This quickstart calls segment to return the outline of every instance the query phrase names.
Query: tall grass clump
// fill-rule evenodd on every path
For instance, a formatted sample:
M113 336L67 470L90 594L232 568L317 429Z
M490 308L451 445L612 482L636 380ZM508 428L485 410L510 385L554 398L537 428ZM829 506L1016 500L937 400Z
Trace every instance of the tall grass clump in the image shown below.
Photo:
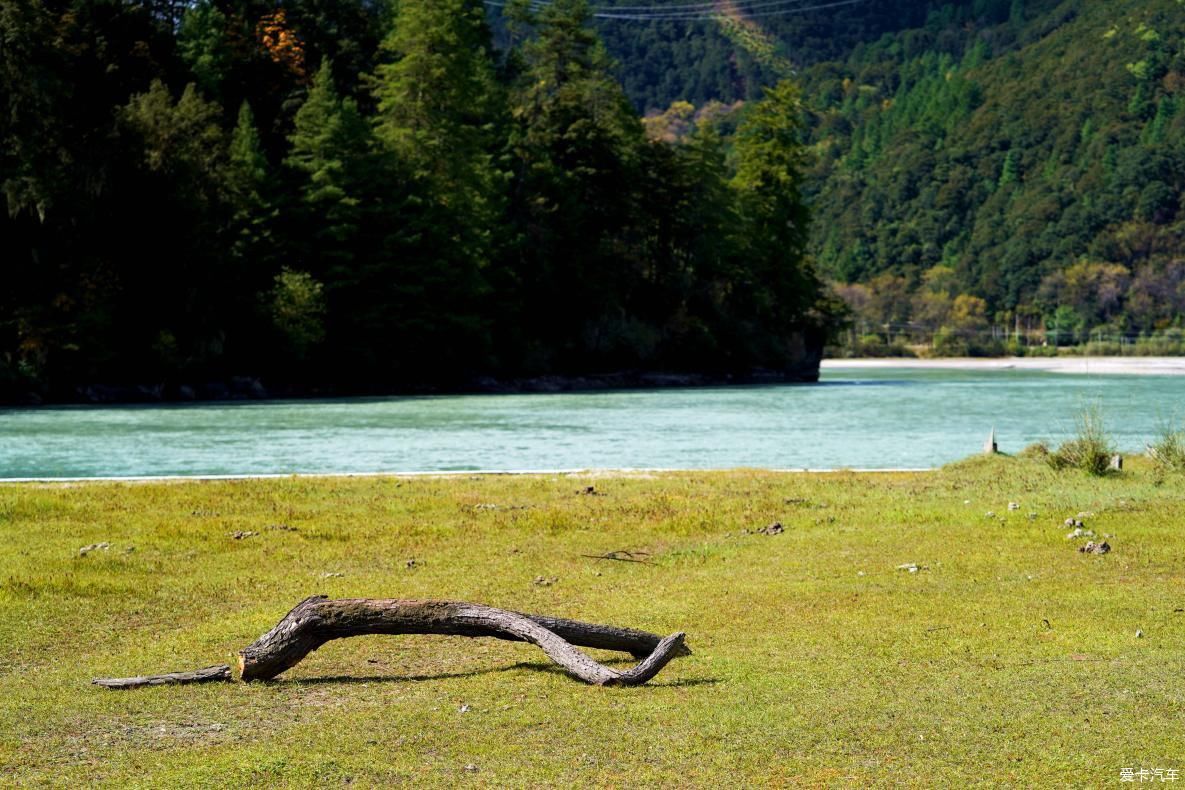
M1147 447L1147 453L1157 467L1164 471L1179 472L1185 472L1185 429L1168 424L1163 427L1157 441Z
M1101 476L1109 471L1111 459L1116 454L1110 438L1106 433L1101 406L1094 405L1083 409L1076 419L1077 427L1076 436L1062 444L1048 456L1048 463L1055 469L1079 469L1093 475Z

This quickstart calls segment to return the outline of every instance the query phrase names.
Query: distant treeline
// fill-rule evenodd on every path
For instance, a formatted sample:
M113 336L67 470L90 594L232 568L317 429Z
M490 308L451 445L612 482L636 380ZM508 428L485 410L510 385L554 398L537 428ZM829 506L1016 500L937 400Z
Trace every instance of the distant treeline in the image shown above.
M836 314L807 258L808 220L801 189L804 114L796 87L782 82L738 113L699 113L675 142L652 140L623 91L582 0L557 0L535 14L527 2L512 2L506 13L506 48L494 49L481 0L286 0L155 0L0 0L0 178L8 211L0 215L4 282L0 292L0 393L34 392L63 398L83 383L197 383L250 374L292 386L362 391L461 383L480 374L506 377L634 369L732 373L762 368L807 373Z
M733 2L740 22L602 22L610 51L622 61L628 93L638 105L657 112L682 99L697 105L748 99L788 61L804 89L812 157L805 184L814 222L809 248L823 276L836 282L868 336L895 336L904 325L910 337L930 336L941 353L991 352L991 326L1061 345L1087 343L1091 337L1157 338L1185 328L1185 7L1176 0L867 0L846 6L806 2L809 13L764 14L767 5ZM749 38L730 35L737 24L745 24ZM600 4L639 5L632 0L600 0Z

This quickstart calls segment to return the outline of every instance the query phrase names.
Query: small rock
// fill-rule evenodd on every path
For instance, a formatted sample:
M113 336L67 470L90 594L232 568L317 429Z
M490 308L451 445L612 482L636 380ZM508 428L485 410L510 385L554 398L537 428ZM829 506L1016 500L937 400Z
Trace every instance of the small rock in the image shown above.
M1078 552L1091 554L1102 555L1110 552L1111 548L1106 541L1097 544L1092 541L1080 548Z
M596 496L601 495L596 490L595 486L590 485L577 492L581 495Z
M463 714L470 711L470 706L467 704L463 704L459 706L459 712Z
M1065 526L1073 528L1075 525L1075 519L1071 518L1067 518L1064 523Z
M464 766L464 770L470 772L476 772L479 770L477 766L473 764L468 764Z
M1073 531L1067 534L1066 539L1070 540L1082 538L1091 538L1095 537L1095 533L1090 530L1085 530L1081 528L1075 528Z
M904 563L906 564L899 565L897 569L911 573L916 573L927 568L924 566L920 566L915 563Z
M92 544L83 547L79 549L79 556L85 556L93 551L105 551L110 548L110 544L107 542L99 542L101 543Z
M969 499L965 500L964 501L964 505L968 505L972 504L972 501Z
M236 531L228 534L234 539L237 540L241 540L256 536L260 533L253 531Z
M1030 520L1034 520L1037 518L1038 514L1035 512L1029 512L1028 515L1028 519Z
M756 530L756 534L777 535L784 533L785 530L783 526L780 522L775 522L763 528Z
M405 569L412 569L420 565L420 564L416 559L412 558L405 561Z
M1122 455L1117 454L1112 456L1109 463L1109 470L1114 471L1123 471L1123 459Z
M985 518L995 518L996 516L995 512L991 511L989 511L985 514Z
M1008 503L1008 511L1016 511L1020 509L1019 503L1013 502Z
M537 586L550 586L558 582L558 577L550 577L536 576L532 583Z
M1136 638L1143 638L1144 634L1142 630L1137 630L1135 633Z
M339 578L344 576L344 574L340 572L327 572L322 574L321 573L321 578Z

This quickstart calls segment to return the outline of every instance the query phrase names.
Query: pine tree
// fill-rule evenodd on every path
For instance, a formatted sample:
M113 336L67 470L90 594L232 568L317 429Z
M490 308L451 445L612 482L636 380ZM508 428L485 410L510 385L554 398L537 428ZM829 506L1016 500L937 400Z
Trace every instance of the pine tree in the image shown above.
M177 34L178 50L193 74L197 83L208 96L220 96L222 85L231 67L231 54L226 35L228 21L225 14L209 0L203 0L186 8Z
M368 127L352 99L341 99L334 86L331 64L326 59L316 74L305 101L296 113L293 131L289 138L291 148L285 163L298 177L300 200L296 213L306 236L305 243L298 253L301 257L300 265L320 276L340 274L336 268L349 270L358 252L356 242L362 229L364 209L362 204L373 156L373 141Z
M381 49L392 61L379 66L374 83L378 109L376 124L377 135L452 214L452 221L486 235L497 211L498 184L492 161L497 120L502 108L502 94L495 80L489 31L485 22L483 5L477 0L436 0L399 3L392 31L384 41ZM480 257L485 251L472 248L482 240L471 239L466 254Z
M791 81L784 81L766 91L763 98L749 108L735 136L736 173L732 181L742 219L738 225L747 271L737 272L739 303L732 308L739 319L749 321L770 339L768 344L754 336L741 346L757 350L769 363L784 355L782 343L792 340L793 331L811 323L808 314L820 301L820 284L806 256L809 215L802 191L806 155L803 143L803 107L799 90Z
M384 41L381 52L390 60L379 67L372 87L377 104L376 135L407 175L423 205L416 219L422 235L417 246L432 250L432 256L403 255L399 273L407 288L407 314L411 316L430 304L436 307L435 316L415 319L420 347L433 349L440 365L449 360L461 367L482 354L483 325L476 319L485 287L483 271L492 259L503 212L502 188L504 181L493 164L506 98L494 78L490 37L479 0L414 0L398 4L393 30ZM394 237L388 245L397 250L404 242Z
M513 207L522 237L519 279L526 283L526 313L537 322L530 333L553 340L554 353L610 354L622 330L622 298L637 275L621 249L628 247L638 200L638 170L644 141L642 127L611 71L612 65L599 39L589 26L591 16L586 0L556 0L533 18L536 37L524 45L521 55L523 71L512 101L513 130L511 140L517 178L513 191L517 199Z
M231 231L231 251L234 256L254 271L269 272L266 261L275 254L272 226L276 213L274 187L267 159L263 152L259 134L250 105L245 100L240 107L237 122L230 141L227 171L227 183L232 206Z

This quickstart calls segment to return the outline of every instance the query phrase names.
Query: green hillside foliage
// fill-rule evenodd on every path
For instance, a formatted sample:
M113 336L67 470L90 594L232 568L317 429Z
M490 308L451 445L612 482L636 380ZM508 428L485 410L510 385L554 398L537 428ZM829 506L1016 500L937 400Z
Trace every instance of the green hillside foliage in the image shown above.
M1093 328L1124 337L1180 325L1185 309L1181 198L1185 183L1185 9L1177 1L1153 2L1061 3L1018 20L974 31L959 52L928 51L911 56L896 37L861 50L842 69L817 65L807 78L816 112L814 185L816 218L815 249L822 268L836 280L865 283L875 292L889 278L901 278L912 304L893 308L932 329L957 323L947 311L961 293L984 299L993 322L1057 330L1065 342L1082 341ZM870 321L888 322L893 317L869 313Z
M676 139L652 139L616 78L616 66L593 29L585 0L560 0L536 14L528 2L511 3L512 26L497 23L506 48L496 49L480 0L293 0L279 4L266 0L0 0L0 173L4 287L0 289L0 393L70 398L79 384L155 384L176 388L252 375L297 391L368 391L465 385L478 377L592 373L630 369L741 373L763 368L808 374L835 313L806 255L804 112L797 89L788 82L738 113L698 114ZM794 226L786 244L768 244L762 228Z
M807 187L814 219L810 250L853 310L856 327L882 336L935 339L952 353L1001 348L999 341L1075 344L1100 336L1126 341L1156 333L1181 333L1185 311L1182 196L1185 180L1185 6L1178 0L973 0L945 3L904 3L870 0L849 6L750 20L775 45L777 58L794 63L811 111L808 137L813 156ZM775 76L754 49L729 36L727 26L712 22L603 22L607 41L624 63L625 83L637 105L657 112L672 102L742 101ZM696 66L680 60L695 52Z

